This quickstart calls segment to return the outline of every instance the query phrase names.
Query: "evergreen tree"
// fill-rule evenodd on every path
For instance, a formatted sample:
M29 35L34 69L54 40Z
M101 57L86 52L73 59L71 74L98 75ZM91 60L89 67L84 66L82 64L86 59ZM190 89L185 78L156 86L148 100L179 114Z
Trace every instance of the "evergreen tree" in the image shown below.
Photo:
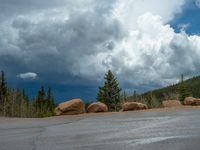
M36 97L33 101L33 108L36 116L39 117L43 117L44 106L45 98L45 92L44 87L40 87L42 88L37 92L37 96Z
M180 102L181 100L183 102L185 98L191 96L191 93L188 88L185 82L183 82L179 85L178 90Z
M126 91L123 91L121 95L121 99L123 102L127 101L127 95Z
M55 107L54 98L52 94L51 88L49 86L47 93L47 101L46 99L47 103L47 105L48 109L47 107L48 113L50 116L53 115L54 115L54 109Z
M182 73L181 78L181 82L178 88L178 90L180 97L179 96L180 101L182 101L183 102L185 98L191 96L191 93L188 88L184 80L184 77Z
M104 85L103 87L99 87L99 91L97 95L97 100L101 102L106 104L105 94L105 90Z
M2 71L1 70L0 81L0 113L4 115L5 115L6 111L5 113L5 108L8 94L7 91L8 90L6 81L4 72Z
M147 104L148 108L157 108L159 105L158 101L152 91L148 92L150 93L145 97L145 103Z
M42 85L40 92L39 90L41 97L41 99L44 100L46 94L43 86Z
M29 103L29 97L25 94L25 90L23 88L22 92L23 98L24 99L26 104L28 105Z
M2 96L6 96L7 92L7 85L4 72L2 71L1 70L0 83L0 93Z
M117 79L116 79L110 69L105 75L105 81L103 86L99 88L98 97L97 95L97 100L106 104L107 104L108 107L110 111L117 111L119 108L121 100L120 97L120 93L121 89L119 87L119 83L118 85Z
M136 91L134 90L133 94L133 98L136 99L137 97L138 96Z
M53 116L54 114L54 109L55 107L54 98L50 87L49 89L48 87L47 96L45 90L44 91L44 87L40 87L42 88L39 90L37 95L32 104L33 105L33 109L36 115L36 117L46 117Z

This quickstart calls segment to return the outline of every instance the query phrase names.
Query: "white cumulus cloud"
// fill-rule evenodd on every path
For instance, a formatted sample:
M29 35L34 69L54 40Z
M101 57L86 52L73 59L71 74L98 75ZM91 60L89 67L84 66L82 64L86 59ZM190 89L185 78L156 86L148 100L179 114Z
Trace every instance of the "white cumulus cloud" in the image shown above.
M139 16L141 16L146 13L149 12L153 14L154 15L158 15L162 17L163 23L167 23L173 19L174 19L175 15L182 12L182 6L184 5L187 0L176 0L178 1L172 0L128 0L118 0L116 4L115 3L115 7L113 10L114 17L115 17L121 21L126 28L132 29L136 27L136 22Z
M89 60L88 65L79 63L74 70L79 70L78 74L79 73L83 75L94 76L92 77L98 76L92 71L96 68L105 71L110 68L116 73L122 82L136 86L147 86L157 84L155 85L164 86L176 82L182 73L188 76L200 73L199 62L198 58L200 57L200 37L197 35L187 35L183 29L181 33L175 33L172 27L168 24L163 23L162 19L160 16L149 13L145 13L144 15L138 17L137 19L135 29L129 30L129 34L119 42L115 42L115 48L110 51L100 52L92 56L86 56L85 60Z
M35 73L31 72L26 72L28 73L21 73L18 75L17 76L18 78L25 79L29 79L34 80L39 76Z
M195 2L196 6L200 8L200 0L195 0Z

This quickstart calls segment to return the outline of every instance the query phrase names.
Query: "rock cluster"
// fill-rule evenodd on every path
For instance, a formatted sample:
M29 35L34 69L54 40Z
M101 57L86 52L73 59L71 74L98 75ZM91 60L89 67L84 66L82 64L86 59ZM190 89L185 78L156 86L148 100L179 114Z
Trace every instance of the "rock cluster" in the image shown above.
M67 101L63 103L60 103L55 109L55 111L56 115L60 116L61 115L73 115L82 114L86 112L89 113L95 113L104 112L108 112L108 107L106 104L99 102L95 102L89 105L86 110L84 102L80 99L72 99L74 100ZM148 107L146 104L135 102L124 102L126 103L122 104L122 111L131 111L148 109ZM178 100L166 100L162 102L162 106L165 107L177 107L182 106L181 102ZM200 99L192 97L186 97L184 101L184 105L186 105L195 106L200 105Z
M74 100L67 101L63 103L61 103L55 108L55 112L57 116L64 115L73 115L82 114L86 112L89 113L95 113L104 112L108 112L108 106L105 104L100 102L96 102L91 104L87 107L87 110L85 110L85 106L84 102L80 99L72 99ZM122 111L132 111L139 110L148 109L147 105L145 104L134 102L125 102L122 106Z

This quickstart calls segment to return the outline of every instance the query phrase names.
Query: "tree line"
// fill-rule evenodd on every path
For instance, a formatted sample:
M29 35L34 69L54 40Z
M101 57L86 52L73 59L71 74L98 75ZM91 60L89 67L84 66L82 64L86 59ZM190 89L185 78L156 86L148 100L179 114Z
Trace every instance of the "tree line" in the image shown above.
M147 104L149 108L161 107L160 106L163 100L172 99L179 99L182 103L185 97L191 96L200 97L200 93L199 89L200 85L200 77L195 77L191 79L184 81L183 78L183 74L181 77L181 81L177 84L160 89L152 91L147 92L142 94L138 94L135 90L132 95L128 95L125 91L122 91L116 78L110 69L104 76L104 83L99 89L97 96L97 101L104 103L109 107L109 111L119 111L123 103L128 101L132 101L139 102ZM38 91L35 97L31 99L26 95L24 90L9 88L6 81L4 72L1 70L0 79L0 116L15 117L47 117L55 115L54 110L56 106L54 100L54 96L53 96L51 88L47 88L47 92L43 86Z
M31 99L26 95L24 90L16 89L11 88L7 86L7 81L6 83L5 75L3 71L1 71L0 78L0 116L13 117L46 117L53 116L54 114L55 103L51 88L49 87L47 91L45 91L44 87L41 87L38 91L36 96L32 99Z
M99 90L97 96L97 101L104 103L108 106L110 112L111 111L116 111L120 110L123 103L129 101L140 102L146 104L150 108L156 108L161 106L163 100L170 100L174 99L179 100L183 103L184 99L189 96L193 96L200 97L200 93L199 89L200 85L200 77L196 77L186 81L183 79L183 75L181 75L181 79L179 83L168 87L140 94L139 94L135 91L134 90L133 95L129 95L124 91L120 88L119 84L116 77L114 75L110 69L105 75L104 80L105 80L103 86L99 87Z

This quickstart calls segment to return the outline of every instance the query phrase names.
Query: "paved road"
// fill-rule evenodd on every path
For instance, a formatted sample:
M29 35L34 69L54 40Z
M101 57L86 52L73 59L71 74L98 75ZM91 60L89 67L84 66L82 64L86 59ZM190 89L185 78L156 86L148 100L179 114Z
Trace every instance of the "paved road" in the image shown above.
M200 110L188 109L180 109L178 110L171 110L135 112L119 113L113 113L93 115L87 115L70 117L66 116L41 119L16 119L0 118L0 150L110 150L183 150L200 150Z

